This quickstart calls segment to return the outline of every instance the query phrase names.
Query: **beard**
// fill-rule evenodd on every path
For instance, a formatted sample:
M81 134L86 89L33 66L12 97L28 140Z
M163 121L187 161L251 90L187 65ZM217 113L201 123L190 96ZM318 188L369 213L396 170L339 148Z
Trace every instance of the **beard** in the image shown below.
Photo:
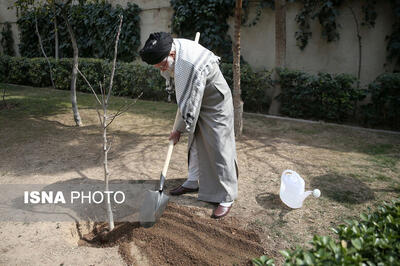
M168 69L164 71L160 71L162 76L167 79L168 78L174 78L174 68L175 64L174 59L172 56L168 56L167 59Z

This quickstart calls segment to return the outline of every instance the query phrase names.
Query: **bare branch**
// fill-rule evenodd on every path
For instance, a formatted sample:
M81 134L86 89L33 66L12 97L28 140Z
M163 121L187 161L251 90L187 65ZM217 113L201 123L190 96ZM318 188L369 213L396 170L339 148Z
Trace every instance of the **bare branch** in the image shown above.
M80 71L78 67L76 67L76 68L78 72L84 79L92 91L96 99L101 106L102 104L99 99L95 91L89 82L86 78L84 74Z
M117 55L118 46L119 38L122 26L123 16L124 15L120 15L119 18L120 18L120 22L119 26L115 43L114 56L113 62L113 66L110 80L110 84L108 93L106 101L107 103L111 94L113 82L114 75L115 71Z
M38 38L39 44L42 52L49 66L50 77L52 85L52 86L54 89L56 88L54 82L52 67L50 62L46 54L44 49L42 39L38 28L38 24L36 12L35 10L35 18L34 16L35 22L35 32Z
M98 115L100 124L104 124L103 123L101 116L101 115L97 106L96 105L96 110Z
M108 153L110 150L115 136L113 134L111 140L108 141L109 145L109 146L106 151Z
M111 121L107 124L105 128L106 128L113 122L116 117L121 115L126 112L129 108L131 106L136 103L139 98L143 95L143 92L134 100L135 101L127 105L120 107L116 114L112 116L112 117Z

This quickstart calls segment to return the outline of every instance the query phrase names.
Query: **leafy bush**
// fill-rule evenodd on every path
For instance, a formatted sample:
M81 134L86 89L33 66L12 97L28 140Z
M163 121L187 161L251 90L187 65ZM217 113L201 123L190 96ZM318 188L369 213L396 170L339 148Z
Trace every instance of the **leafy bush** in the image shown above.
M271 72L267 71L253 72L251 68L248 64L242 64L241 67L241 89L242 93L241 96L244 103L244 110L247 111L254 112L267 113L271 102L271 99L266 95L267 90L272 87ZM222 63L220 67L223 74L232 91L233 89L233 71L232 64L226 64Z
M334 240L327 236L315 236L311 242L311 248L307 250L299 247L293 251L280 251L285 258L285 265L400 265L400 198L389 203L385 203L374 212L369 214L361 213L361 221L346 221L347 225L340 225L337 229L333 229L340 239ZM268 257L253 259L253 265L273 265L273 262Z
M347 74L339 74L335 75L327 73L319 73L315 76L303 72L284 69L278 69L282 91L279 97L281 104L281 110L282 114L292 117L319 119L329 121L344 121L350 117L351 113L355 111L356 103L365 97L365 91L354 86L356 78Z
M142 99L155 100L162 100L166 99L167 94L165 90L165 81L159 74L158 70L150 66L137 63L128 63L118 62L116 68L113 85L113 94L121 96L136 97L143 91ZM81 58L79 61L79 68L86 77L96 91L100 92L99 82L104 80L105 84L109 84L109 79L112 67L112 62L98 59L85 59ZM62 59L57 65L55 69L55 81L57 89L69 89L70 85L70 80L72 68L72 59ZM78 75L77 86L78 90L84 92L91 92L90 89L84 80Z
M1 32L1 45L3 49L3 54L11 56L13 56L15 55L14 46L14 41L11 29L11 25L8 21L3 24L3 28Z
M127 3L127 7L123 8L118 5L114 7L109 3L99 1L82 5L73 5L69 12L69 19L75 33L79 50L79 55L82 57L107 58L111 59L113 55L114 42L109 40L113 40L119 23L118 15L122 14L124 17L123 25L121 30L118 59L127 62L132 61L137 55L137 50L140 45L140 19L139 15L140 9L135 3ZM56 19L58 23L59 51L61 57L72 57L72 46L70 40L69 34L64 21L58 8L55 15L49 8L43 7L38 14L38 27L43 40L44 49L49 57L55 54L55 33L53 21ZM20 43L19 47L21 55L27 57L39 57L43 56L38 43L38 39L35 33L34 12L24 12L17 21L20 29Z
M118 62L116 66L113 91L114 95L134 97L143 92L142 98L152 100L167 100L167 95L165 88L165 81L160 75L158 70L151 66L145 65L138 63L130 63ZM24 58L18 57L0 56L0 81L2 82L44 87L43 86L51 86L48 64L44 58ZM249 66L243 66L241 67L242 77L241 85L242 91L242 97L245 103L244 108L249 111L264 112L268 110L269 103L265 93L266 89L270 86L271 82L270 73L266 71L258 73L253 72ZM108 79L112 66L111 62L105 60L89 58L79 58L79 68L93 86L95 90L100 91L98 82L103 80L104 76ZM72 59L61 59L57 61L50 57L50 62L53 66L55 85L57 89L69 90L72 70ZM232 89L232 64L221 64L221 70ZM77 91L90 92L90 89L82 78L78 75L77 84Z
M386 126L392 129L400 130L400 73L384 73L376 78L368 87L368 90L371 94L371 102L365 106L363 106L364 122L366 125L373 126Z
M218 1L212 0L197 0L193 1L177 0L170 0L171 6L174 10L172 21L172 28L173 32L182 37L192 39L195 35L196 32L201 32L200 44L208 48L218 55L222 57L223 62L232 62L232 42L228 32L229 26L227 22L228 17L234 15L235 0L229 0ZM246 5L247 1L243 4Z
M0 82L8 82L9 70L9 63L12 57L8 56L0 56Z
M166 99L165 82L158 72L155 68L137 63L117 63L113 88L114 95L135 97L143 91L142 99L157 100L161 100ZM49 70L47 62L44 58L31 58L0 56L0 77L2 82L42 87L51 85ZM99 93L99 81L103 81L104 77L108 77L112 67L112 63L106 60L81 58L79 60L79 68L95 89ZM55 85L57 89L68 90L70 89L72 66L72 59L61 59L57 61L50 57L50 62L53 66ZM77 90L84 92L92 92L82 77L78 75L77 84Z

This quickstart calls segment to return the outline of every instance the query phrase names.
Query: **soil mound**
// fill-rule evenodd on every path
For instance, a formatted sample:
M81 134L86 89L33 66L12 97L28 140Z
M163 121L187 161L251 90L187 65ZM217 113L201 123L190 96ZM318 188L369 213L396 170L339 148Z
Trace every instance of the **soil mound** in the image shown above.
M239 221L233 218L218 220L201 217L195 214L195 209L179 206L170 202L159 222L151 228L143 228L137 223L117 223L113 232L106 233L106 224L98 224L91 233L82 237L79 244L99 247L103 247L119 245L119 252L127 264L141 264L148 262L153 265L190 265L194 264L209 265L242 265L251 264L251 259L266 253L261 245L259 236L254 232L240 229ZM130 243L134 244L139 250L131 248Z

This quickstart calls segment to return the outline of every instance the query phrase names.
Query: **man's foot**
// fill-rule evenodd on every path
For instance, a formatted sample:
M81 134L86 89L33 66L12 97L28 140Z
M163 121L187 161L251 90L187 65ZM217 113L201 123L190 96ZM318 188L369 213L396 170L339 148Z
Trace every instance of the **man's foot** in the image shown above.
M232 206L233 205L228 206L224 206L220 204L219 204L217 208L213 211L212 218L218 219L223 217L226 216L229 212Z
M169 194L174 196L178 196L183 194L196 192L200 189L196 188L195 189L183 187L182 185L179 186L169 191Z

